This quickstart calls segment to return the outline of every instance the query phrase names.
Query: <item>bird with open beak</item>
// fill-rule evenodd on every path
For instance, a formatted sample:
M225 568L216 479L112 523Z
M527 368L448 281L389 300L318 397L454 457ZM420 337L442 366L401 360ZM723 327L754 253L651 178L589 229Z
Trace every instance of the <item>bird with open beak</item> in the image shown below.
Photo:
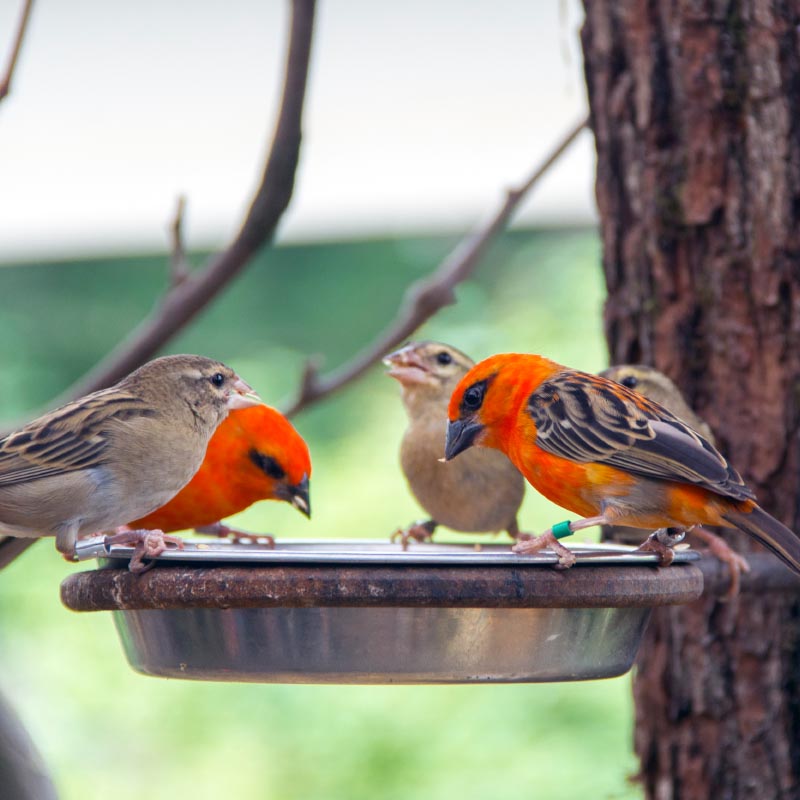
M409 422L401 443L400 456L401 467L413 494L430 518L394 532L393 540L399 538L406 548L409 539L420 541L431 539L437 525L465 532L494 532L505 530L515 539L527 536L519 531L517 515L524 493L524 479L503 453L476 449L452 464L442 464L449 398L458 382L474 363L468 356L450 345L430 341L410 342L384 358L388 375L398 381Z

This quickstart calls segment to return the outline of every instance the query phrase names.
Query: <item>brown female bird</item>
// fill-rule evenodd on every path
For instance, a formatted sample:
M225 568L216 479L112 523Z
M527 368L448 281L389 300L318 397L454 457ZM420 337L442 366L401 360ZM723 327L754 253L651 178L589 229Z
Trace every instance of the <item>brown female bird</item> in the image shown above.
M626 364L611 367L598 374L623 385L660 404L696 431L714 446L715 440L710 427L693 412L673 380L651 366ZM691 530L689 535L703 541L714 556L728 566L731 579L730 587L727 593L727 599L738 595L741 572L749 572L750 568L745 558L738 554L720 537L699 525ZM618 527L614 529L614 540L641 544L642 533L640 529Z
M388 374L400 383L402 400L408 414L409 424L402 441L400 453L401 465L412 493L431 518L395 532L392 539L400 538L405 549L410 537L420 542L430 538L438 524L463 532L493 532L505 530L515 539L527 537L518 530L517 515L524 493L524 479L503 453L476 449L452 464L439 463L444 454L444 437L447 425L447 408L451 392L475 362L455 348L438 342L424 341L411 343L385 357L384 362L389 368Z
M57 550L71 559L79 535L110 530L145 515L166 503L186 484L201 465L210 437L232 408L242 408L262 402L230 368L219 362L192 354L159 358L140 367L113 387L90 394L45 415L0 440L0 534L19 537L55 536ZM162 532L132 531L107 540L135 542L138 550L131 564L135 572L141 565L141 556L153 557L164 551L165 541Z

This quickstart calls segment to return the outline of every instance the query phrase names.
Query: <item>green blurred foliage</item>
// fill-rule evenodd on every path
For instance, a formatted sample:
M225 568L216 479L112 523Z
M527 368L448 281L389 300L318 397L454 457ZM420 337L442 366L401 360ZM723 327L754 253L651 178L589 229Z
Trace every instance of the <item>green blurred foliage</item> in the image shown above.
M48 542L36 546L0 575L1 687L24 719L49 764L65 800L112 796L117 800L172 798L190 791L194 800L223 797L261 800L393 798L612 798L638 798L642 794L627 781L636 768L631 748L633 714L627 678L586 683L535 685L381 687L218 684L158 680L137 675L126 664L109 614L73 614L59 605L57 584L71 569ZM306 356L320 353L328 370L342 363L389 323L409 282L429 272L455 242L447 236L279 247L266 253L169 347L169 352L197 352L226 360L276 406L292 396ZM166 282L164 257L145 257L1 267L0 365L4 374L0 416L10 420L33 413L99 359L151 310ZM458 303L437 315L418 336L450 342L477 358L508 350L538 352L578 368L595 371L607 363L600 315L603 292L598 240L593 230L511 232L496 245L475 278L458 288ZM311 447L313 520L309 522L285 504L259 503L234 519L240 526L286 537L382 537L420 515L399 471L396 452L406 422L396 386L377 365L365 378L293 420ZM530 491L520 516L523 529L540 530L565 514ZM464 539L443 531L442 539Z

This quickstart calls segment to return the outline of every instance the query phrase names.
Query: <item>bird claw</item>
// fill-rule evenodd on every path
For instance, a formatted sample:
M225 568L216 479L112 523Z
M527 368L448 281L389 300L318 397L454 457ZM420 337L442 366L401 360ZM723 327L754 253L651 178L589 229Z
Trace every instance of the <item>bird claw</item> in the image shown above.
M750 565L744 557L731 548L723 538L714 534L702 527L698 526L691 532L706 543L707 551L728 567L730 578L730 587L721 600L726 603L739 595L741 574L750 572Z
M233 543L238 544L242 543L249 544L265 545L270 548L275 548L275 538L269 534L256 534L232 527L220 522L209 525L196 527L195 530L200 533L205 533L214 535L220 538L229 538Z
M573 566L577 560L575 554L557 540L549 528L548 530L539 535L518 542L512 547L512 551L520 555L532 555L544 549L550 549L557 555L558 559L557 569L567 569Z
M409 540L413 539L419 543L430 542L436 527L436 522L431 520L424 522L419 522L412 525L405 529L397 529L390 537L390 542L394 543L400 540L402 550L407 551L409 544Z
M134 544L134 550L128 565L129 571L135 574L141 574L152 568L155 564L155 559L171 546L174 549L183 549L184 545L183 540L178 537L165 534L160 530L141 530L121 530L112 535L107 535L104 540L104 544L107 548L113 545L119 545ZM150 563L144 564L143 558L151 559Z
M645 542L640 545L634 552L654 552L659 556L660 562L660 566L667 566L671 565L674 559L674 552L673 547L685 538L686 531L678 529L674 534L669 532L677 529L665 528L659 528L650 535Z

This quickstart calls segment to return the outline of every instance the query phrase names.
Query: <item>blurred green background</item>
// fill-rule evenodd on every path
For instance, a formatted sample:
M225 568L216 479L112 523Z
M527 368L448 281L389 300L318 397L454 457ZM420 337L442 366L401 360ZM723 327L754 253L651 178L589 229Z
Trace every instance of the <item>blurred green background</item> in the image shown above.
M28 726L66 800L112 796L117 800L179 797L190 789L194 800L223 797L263 800L393 798L637 798L642 795L628 780L637 767L632 752L633 713L628 678L574 684L388 687L243 685L169 681L138 676L126 665L109 613L75 614L60 606L58 584L71 568L47 541L34 547L0 575L1 687ZM287 404L307 355L320 353L328 370L343 362L389 322L408 282L431 271L456 239L431 236L286 246L264 252L245 274L169 347L169 352L199 352L231 363L272 405ZM458 288L458 301L427 324L417 337L448 341L477 358L508 350L539 352L576 368L595 371L607 364L601 318L603 290L598 239L593 229L517 231L503 236L473 279ZM32 414L98 360L151 310L166 282L166 257L156 256L0 267L2 311L0 416L9 421ZM376 366L367 377L293 420L312 448L312 521L283 504L260 503L235 519L240 526L286 537L381 537L421 516L399 471L397 450L406 421L397 386ZM536 531L562 518L564 513L529 491L522 509L522 529Z

